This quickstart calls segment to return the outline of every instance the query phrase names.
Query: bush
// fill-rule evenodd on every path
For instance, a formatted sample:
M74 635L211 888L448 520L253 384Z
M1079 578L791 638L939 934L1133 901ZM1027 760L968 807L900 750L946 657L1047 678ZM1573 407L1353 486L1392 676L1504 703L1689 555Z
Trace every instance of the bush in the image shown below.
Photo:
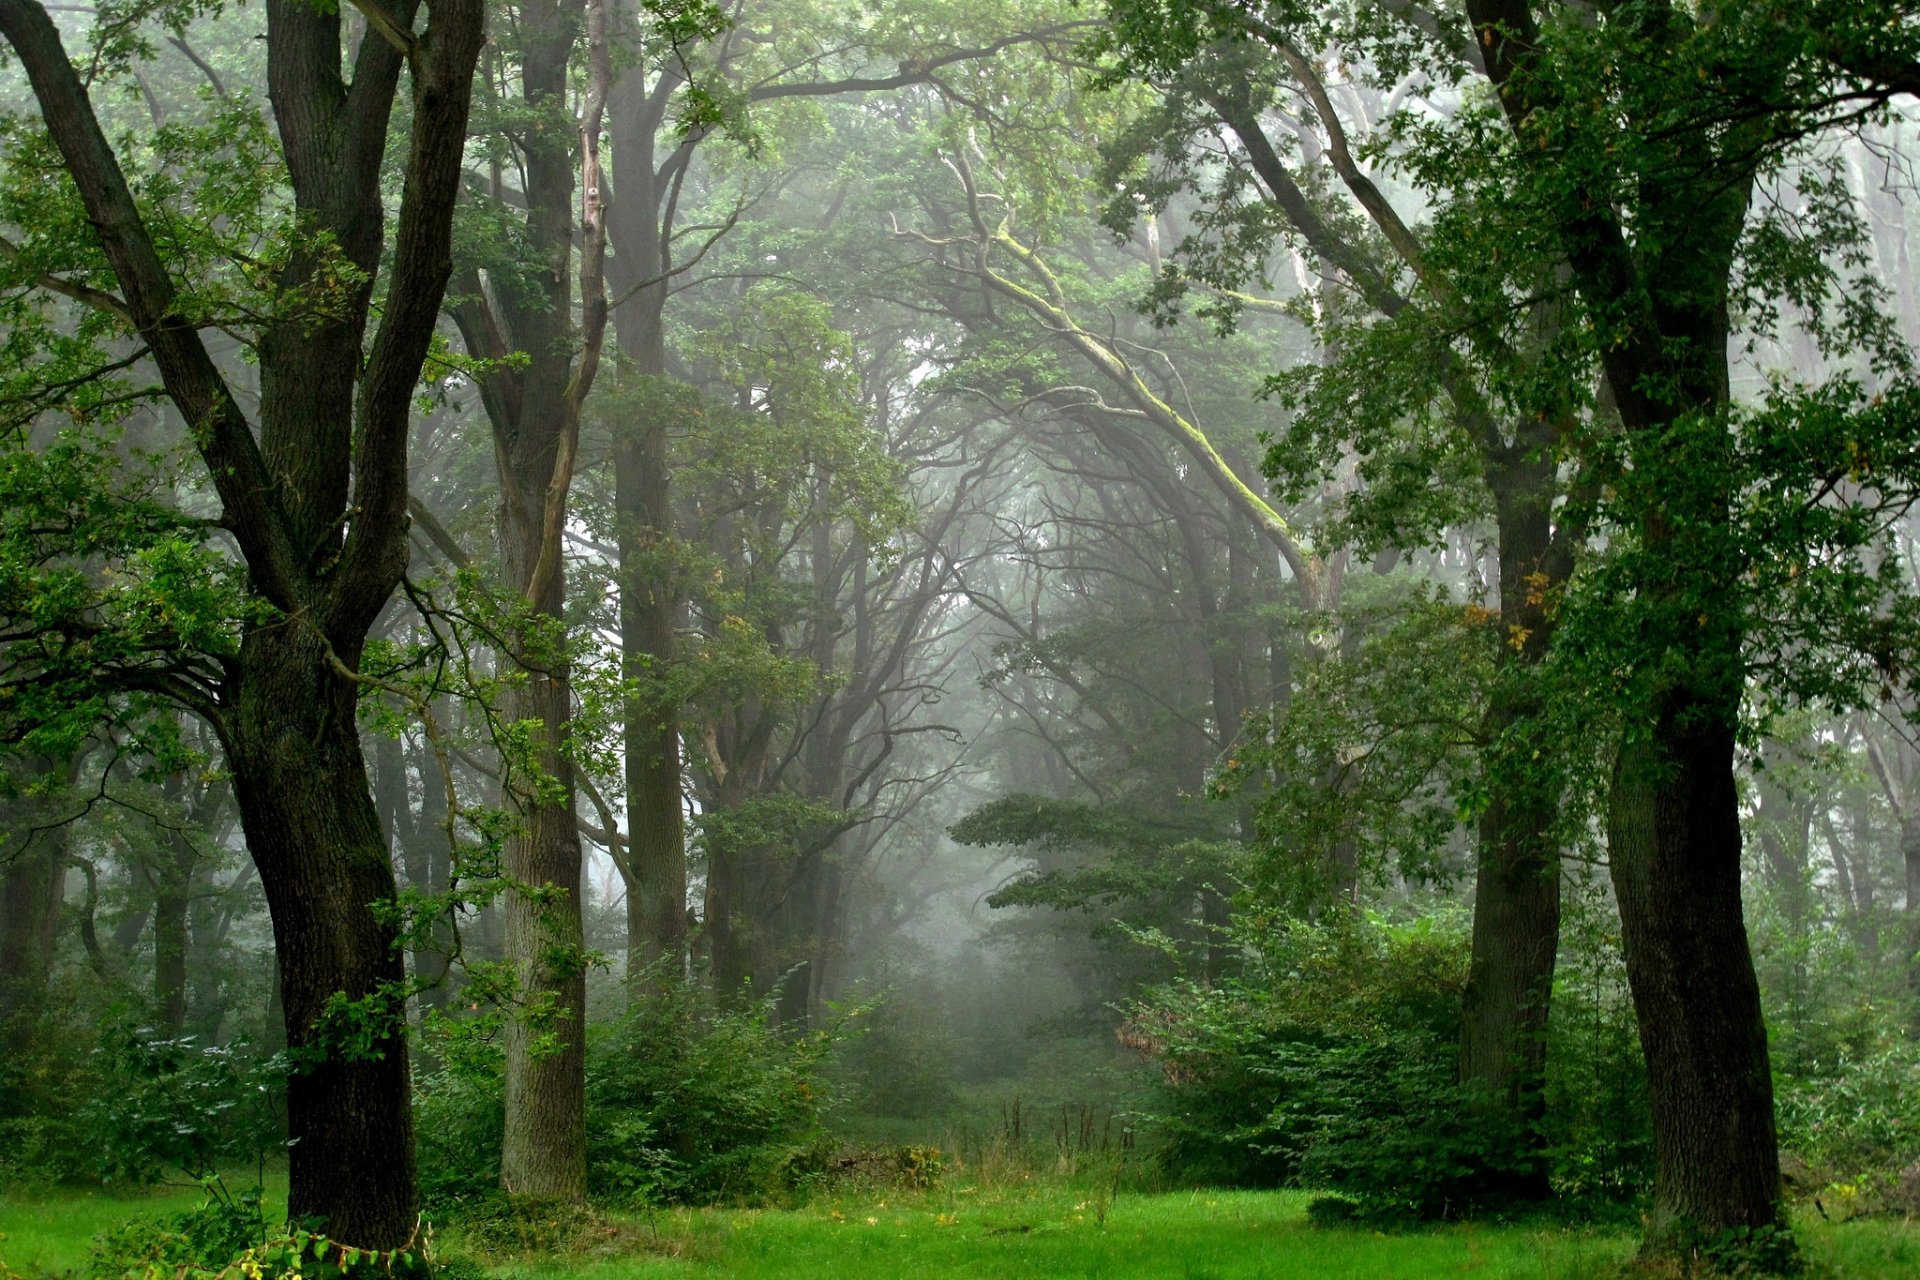
M87 1280L342 1280L352 1277L402 1278L435 1276L450 1280L478 1280L478 1270L470 1266L443 1267L429 1258L424 1246L378 1251L344 1245L298 1226L268 1229L259 1188L233 1193L214 1175L200 1180L208 1198L195 1208L166 1216L135 1218L96 1237L86 1273Z
M959 1046L943 1019L931 1016L925 1008L890 996L874 1006L861 1035L847 1047L840 1072L852 1091L851 1104L864 1116L924 1122L951 1112L960 1102L956 1064Z
M634 1003L624 1017L601 1031L590 1049L588 1068L589 1177L595 1193L618 1200L647 1203L755 1199L783 1193L825 1170L828 1152L823 1123L829 1093L822 1079L829 1054L842 1037L837 1029L788 1038L772 1028L770 1002L732 1010L717 1008L704 990L677 983Z
M115 1280L153 1275L184 1275L204 1271L219 1271L244 1253L266 1242L267 1232L259 1190L232 1194L216 1176L203 1179L208 1198L193 1209L157 1218L137 1218L102 1233L93 1243L87 1274L91 1280Z
M260 1055L247 1044L207 1045L192 1037L164 1038L124 1011L113 1011L98 1027L73 1019L42 1018L13 1054L0 1054L0 1187L68 1182L150 1184L169 1174L200 1178L224 1166L253 1163L283 1148L284 1060Z
M589 1184L592 1195L620 1205L757 1199L783 1194L826 1169L828 1152L822 1123L829 1094L822 1080L827 1057L841 1037L837 1030L790 1038L773 1029L768 1004L723 1010L698 986L675 982L635 1002L619 1020L590 1029L587 1066ZM501 1063L497 1052L482 1052L470 1038L442 1057L446 1065L420 1082L415 1100L422 1199L430 1208L480 1214L497 1186L503 1127Z
M1465 977L1466 937L1449 920L1394 927L1377 920L1340 920L1328 923L1276 922L1246 940L1257 959L1243 976L1212 986L1186 981L1156 991L1133 1010L1122 1036L1160 1062L1163 1077L1156 1117L1163 1142L1158 1156L1173 1176L1188 1181L1235 1185L1296 1185L1334 1192L1367 1216L1433 1218L1498 1204L1515 1173L1501 1163L1512 1144L1485 1119L1455 1079L1460 991Z
M257 1056L246 1046L203 1045L191 1037L156 1038L145 1027L108 1027L95 1054L95 1067L103 1087L80 1111L79 1120L103 1181L153 1182L172 1169L203 1179L224 1165L256 1163L283 1146L284 1058Z
M1775 1077L1781 1145L1817 1167L1845 1175L1898 1172L1920 1161L1920 1045L1896 1033L1857 1056L1808 1063L1799 1071L1778 1071Z

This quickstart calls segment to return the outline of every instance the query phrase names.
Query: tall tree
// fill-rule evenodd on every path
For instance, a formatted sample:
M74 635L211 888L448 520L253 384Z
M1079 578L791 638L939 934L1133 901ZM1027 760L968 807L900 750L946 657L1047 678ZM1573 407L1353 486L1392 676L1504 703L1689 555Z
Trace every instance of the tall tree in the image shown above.
M1615 490L1611 518L1630 544L1612 600L1633 600L1626 700L1607 813L1610 864L1653 1103L1657 1186L1646 1246L1654 1252L1685 1250L1729 1230L1753 1231L1768 1249L1784 1232L1766 1031L1742 913L1735 749L1746 684L1763 655L1781 681L1777 617L1763 630L1752 549L1732 532L1747 520L1753 488L1807 486L1809 508L1833 524L1780 532L1823 540L1855 514L1822 508L1817 476L1834 455L1803 471L1836 419L1870 435L1873 414L1850 419L1850 392L1778 397L1769 431L1744 427L1733 403L1728 359L1736 308L1756 288L1791 290L1817 308L1846 298L1821 255L1834 249L1764 217L1756 237L1749 216L1755 194L1794 163L1818 163L1800 146L1850 112L1913 90L1913 34L1890 7L1798 4L1757 12L1719 6L1633 5L1615 11L1547 10L1523 0L1468 0L1465 7L1509 136L1498 150L1517 208L1548 233L1578 295L1622 430L1618 463L1635 482ZM1884 332L1863 316L1854 336L1888 369ZM1805 245L1782 276L1767 244ZM1779 449L1780 436L1796 437L1799 455Z
M477 0L361 5L366 31L348 58L340 12L284 0L266 6L267 85L291 207L267 283L283 304L263 309L251 338L259 372L258 412L250 417L203 341L194 281L181 279L102 126L92 97L47 10L34 0L5 0L0 29L26 72L50 139L82 205L95 247L53 254L58 263L103 254L112 286L80 293L139 337L219 500L218 524L239 554L251 602L228 621L162 615L142 633L97 596L71 603L52 625L94 635L118 622L124 645L94 647L105 669L75 670L15 649L8 675L24 687L91 677L97 689L138 691L179 704L211 724L233 769L233 789L273 918L288 1046L298 1067L288 1085L290 1212L355 1245L394 1249L417 1231L402 969L391 920L375 908L396 895L393 873L369 789L355 715L367 636L406 568L408 419L450 271L450 232L484 12ZM387 151L403 68L410 84L398 210L389 233ZM184 561L217 581L213 550Z
M469 353L481 360L478 383L493 433L500 497L497 527L502 572L515 615L506 657L517 668L503 689L499 714L513 736L530 729L528 743L506 751L507 797L518 821L506 844L506 947L524 1012L510 1020L506 1034L506 1113L501 1182L509 1193L579 1201L586 1193L585 1093L585 966L581 901L583 872L569 729L572 713L564 541L584 403L596 377L607 320L600 136L612 72L606 5L540 2L519 7L513 27L520 96L501 143L522 176L520 235L527 261L463 264L452 311ZM569 72L584 28L587 80L577 123L568 102ZM497 226L507 223L498 159L487 191ZM582 324L575 333L573 247L579 238Z

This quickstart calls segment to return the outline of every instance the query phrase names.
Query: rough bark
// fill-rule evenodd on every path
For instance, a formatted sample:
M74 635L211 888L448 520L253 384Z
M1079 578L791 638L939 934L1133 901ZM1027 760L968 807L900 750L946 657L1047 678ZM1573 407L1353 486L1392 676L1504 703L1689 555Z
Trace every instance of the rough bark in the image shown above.
M250 675L234 709L227 743L242 820L270 907L279 969L278 997L294 1068L288 1082L289 1212L293 1218L316 1217L336 1239L383 1248L405 1244L416 1232L416 1199L401 956L392 930L368 908L397 895L386 845L370 795L354 715L357 685L328 667L321 638L307 629L286 627L249 634L244 652Z
M1652 734L1638 734L1621 747L1607 814L1612 878L1620 904L1629 976L1648 1071L1655 1141L1656 1189L1648 1243L1681 1242L1739 1227L1771 1227L1780 1223L1780 1179L1765 1028L1740 906L1740 833L1735 789L1732 708L1704 706L1682 694L1665 704Z
M1718 539L1728 520L1732 481L1716 471L1725 461L1730 282L1757 166L1771 140L1772 117L1760 111L1719 131L1683 130L1656 143L1666 155L1643 159L1627 222L1607 200L1564 198L1552 213L1572 283L1613 330L1599 352L1640 488L1624 518L1634 523L1640 555L1632 599L1644 650L1623 656L1645 680L1626 705L1609 802L1609 863L1623 925L1623 952L1647 1064L1655 1146L1655 1193L1643 1247L1652 1255L1673 1255L1731 1228L1764 1229L1771 1245L1786 1246L1765 1026L1743 918L1734 742L1745 671L1740 552ZM1529 0L1466 0L1488 73L1515 135L1525 139L1541 111L1563 111L1547 41ZM1561 148L1516 151L1545 189L1578 190ZM1741 69L1740 92L1771 102L1792 52L1784 42L1775 62ZM1608 113L1583 114L1597 132L1571 137L1568 152L1607 147ZM1679 22L1645 28L1649 40L1681 39L1690 28ZM1657 98L1622 105L1625 114L1665 108Z
M518 351L529 357L523 365L498 367L481 378L482 399L492 425L501 496L496 524L503 578L525 611L504 659L520 669L500 700L502 721L526 729L525 757L507 760L505 795L517 818L502 861L511 886L505 905L505 950L523 1007L505 1028L505 1124L500 1183L511 1194L576 1202L585 1198L585 976L581 902L582 856L575 806L576 784L569 746L572 696L566 654L564 526L583 401L597 366L604 307L598 279L596 156L598 120L589 106L593 146L576 149L567 100L569 63L589 8L566 2L528 4L518 11L522 108L535 123L516 138L524 168L525 236L536 258L522 279L482 280L469 270L455 317L470 352L496 358ZM581 226L587 243L581 256L584 333L572 327L575 164L587 164L590 177ZM592 50L604 59L604 26Z

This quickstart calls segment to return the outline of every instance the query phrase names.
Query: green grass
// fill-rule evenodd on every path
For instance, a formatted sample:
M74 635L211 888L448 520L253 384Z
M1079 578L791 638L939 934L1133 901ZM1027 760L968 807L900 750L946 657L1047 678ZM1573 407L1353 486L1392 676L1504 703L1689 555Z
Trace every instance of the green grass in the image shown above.
M496 1254L490 1268L500 1280L1073 1280L1362 1280L1458 1276L1486 1280L1586 1280L1618 1275L1634 1244L1629 1232L1470 1224L1387 1235L1363 1228L1318 1228L1305 1221L1306 1194L1217 1192L1118 1195L1103 1214L1096 1194L1057 1184L978 1189L956 1182L925 1193L844 1195L791 1211L685 1210L613 1217L573 1252L562 1256ZM0 1259L23 1277L60 1276L84 1265L91 1235L132 1215L175 1211L195 1203L198 1191L187 1189L142 1197L63 1193L28 1199L0 1199ZM1844 1280L1920 1280L1920 1226L1878 1218L1841 1224L1802 1223L1799 1232L1816 1277ZM455 1233L441 1243L457 1250L464 1245Z
M0 1277L10 1268L23 1277L61 1276L84 1268L95 1235L132 1218L176 1213L194 1207L205 1198L198 1184L161 1186L148 1191L98 1191L52 1190L39 1194L0 1196ZM265 1187L268 1213L283 1216L286 1202L285 1179L268 1177ZM235 1189L252 1188L251 1176L228 1183Z

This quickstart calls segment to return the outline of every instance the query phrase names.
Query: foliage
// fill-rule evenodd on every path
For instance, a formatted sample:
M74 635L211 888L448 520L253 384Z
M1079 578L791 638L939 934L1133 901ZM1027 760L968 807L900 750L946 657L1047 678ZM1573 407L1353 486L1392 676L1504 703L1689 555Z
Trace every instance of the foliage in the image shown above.
M825 1141L822 1124L830 1099L822 1076L829 1055L844 1033L838 1025L791 1038L772 1028L772 1001L735 1009L717 1006L709 995L687 984L670 984L635 1000L626 1015L601 1031L590 1052L588 1067L589 1176L597 1193L627 1203L753 1200L786 1193L820 1167Z
M121 1276L180 1275L220 1271L237 1258L265 1242L268 1235L259 1188L234 1193L214 1174L200 1179L206 1198L197 1207L156 1218L136 1218L102 1234L95 1241L87 1274L90 1280L120 1280Z
M105 1088L82 1109L103 1178L151 1181L176 1168L198 1179L236 1162L257 1163L280 1146L283 1126L280 1105L286 1068L284 1060L249 1053L247 1046L204 1045L192 1038L155 1039L143 1028L109 1028L97 1053L97 1069Z
M1471 1096L1454 1082L1459 1000L1465 976L1466 939L1456 920L1426 918L1401 926L1376 917L1334 918L1317 925L1278 917L1240 918L1237 928L1257 959L1243 975L1210 986L1186 980L1152 991L1132 1008L1123 1036L1158 1062L1164 1074L1156 1117L1165 1138L1161 1158L1175 1175L1195 1182L1313 1187L1338 1192L1370 1217L1453 1217L1499 1203L1510 1142L1482 1117Z
M222 1168L258 1164L282 1149L285 1062L277 1055L264 1055L247 1043L207 1044L193 1037L163 1038L142 1022L122 1012L95 1026L42 1020L40 1035L4 1066L15 1085L32 1085L28 1078L59 1061L57 1096L36 1089L21 1099L30 1109L0 1119L0 1183L67 1182L151 1185L171 1176L210 1178Z
M825 1141L823 1122L831 1096L824 1079L828 1056L844 1036L839 1027L798 1037L783 1036L771 1024L772 1003L724 1009L703 989L683 981L665 981L657 972L636 982L637 995L624 1015L591 1028L587 1068L589 1191L610 1204L625 1206L724 1200L753 1201L786 1194L822 1165ZM498 1218L495 1196L503 1122L500 1054L470 1040L417 1088L416 1109L423 1200L433 1209Z
M343 1244L296 1224L272 1228L265 1218L261 1188L234 1193L215 1175L200 1180L206 1197L200 1205L168 1215L135 1218L99 1234L84 1272L87 1280L288 1280L336 1280L355 1275L392 1277L441 1273L417 1241L396 1250L370 1250Z
M1418 585L1385 590L1386 599L1367 608L1356 604L1342 620L1319 620L1328 635L1346 627L1344 643L1311 659L1287 701L1255 718L1246 743L1215 769L1215 791L1223 796L1263 782L1267 790L1259 803L1254 881L1268 903L1289 902L1307 910L1324 901L1343 874L1377 880L1445 881L1454 874L1448 858L1459 826L1476 818L1486 790L1480 775L1479 727L1496 654L1495 616L1476 604L1456 604L1442 591Z
M861 1116L924 1122L947 1113L958 1102L956 1059L960 1046L951 1026L952 1007L928 1009L919 1002L895 993L875 1001L861 1031L838 1056L836 1074L845 1081L849 1108Z

